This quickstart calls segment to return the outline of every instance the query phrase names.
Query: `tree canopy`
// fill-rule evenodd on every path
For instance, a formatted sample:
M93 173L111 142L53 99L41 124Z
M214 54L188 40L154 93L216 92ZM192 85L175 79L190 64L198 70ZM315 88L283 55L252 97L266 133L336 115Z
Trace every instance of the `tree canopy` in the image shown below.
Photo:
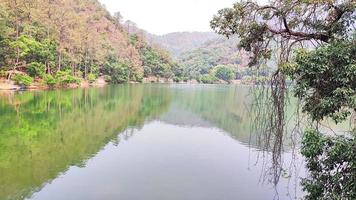
M83 79L87 79L102 75L115 76L108 80L120 80L113 82L141 81L144 75L144 63L146 59L139 46L131 42L131 30L138 29L132 22L126 22L130 26L125 25L119 12L112 15L96 0L19 0L15 1L9 0L0 1L0 71L9 71L7 78L12 79L13 72L18 71L26 73L36 80L55 80L57 72L69 70L71 76ZM168 56L156 47L150 47L142 36L142 44L156 52L159 64ZM125 68L124 72L115 67L110 70L107 66L118 66L118 63Z

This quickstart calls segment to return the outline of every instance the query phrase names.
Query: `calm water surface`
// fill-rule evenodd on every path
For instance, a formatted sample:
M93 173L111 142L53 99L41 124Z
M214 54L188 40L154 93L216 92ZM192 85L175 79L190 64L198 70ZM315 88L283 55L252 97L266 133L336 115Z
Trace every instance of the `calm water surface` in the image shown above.
M292 154L293 150L287 142L283 154L284 171L276 186L269 182L265 172L271 162L267 153L263 153L251 130L248 105L249 101L249 88L240 86L138 85L122 85L101 88L11 93L0 93L0 199L67 200L90 199L151 200L244 200L295 199L302 195L298 182L303 170L302 163L298 155Z

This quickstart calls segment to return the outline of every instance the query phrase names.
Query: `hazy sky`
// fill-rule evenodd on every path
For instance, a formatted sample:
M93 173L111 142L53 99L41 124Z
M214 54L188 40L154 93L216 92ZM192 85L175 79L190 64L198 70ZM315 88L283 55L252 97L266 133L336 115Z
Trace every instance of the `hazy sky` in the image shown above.
M125 20L129 19L137 24L141 28L155 34L163 34L171 32L194 31L210 31L209 22L212 18L212 17L220 8L231 7L233 3L238 0L100 0L111 13L118 11L122 14Z

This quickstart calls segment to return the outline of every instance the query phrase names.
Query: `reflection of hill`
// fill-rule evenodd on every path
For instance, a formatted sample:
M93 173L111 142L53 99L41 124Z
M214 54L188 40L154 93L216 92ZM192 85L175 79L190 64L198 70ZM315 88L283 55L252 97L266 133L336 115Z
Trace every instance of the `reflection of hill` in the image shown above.
M213 85L211 86L195 86L194 88L184 87L178 88L176 94L171 98L175 101L171 103L177 106L176 110L180 110L182 112L194 113L195 120L206 121L204 122L210 124L210 126L219 128L223 130L233 138L245 144L258 149L264 149L264 141L260 141L258 135L255 133L251 133L252 124L251 120L253 114L248 107L252 100L250 94L250 88L242 86L229 86ZM289 130L289 134L284 136L283 141L285 150L291 149L291 143L297 141L291 141L291 136ZM290 106L286 116L290 120L294 120L291 117L296 105L295 99L291 98L291 106ZM291 127L293 123L291 121L288 125L288 129L291 130L295 126Z
M27 92L11 97L17 99L17 102L25 101L17 107L3 102L0 106L1 113L0 126L0 199L21 199L31 194L45 183L52 180L73 165L82 166L84 162L95 154L111 140L116 138L117 134L130 127L141 127L145 121L156 117L167 109L169 102L169 97L165 91L145 88L138 86L133 90L128 86L121 86L112 88L82 90L50 91L37 93Z
M202 119L200 116L193 113L188 110L183 109L179 107L175 104L172 104L169 110L164 114L160 117L160 120L169 124L180 126L191 127L212 127L212 125L208 122Z
M173 105L177 105L177 110L185 110L183 112L194 113L195 119L200 118L199 120L209 124L211 126L217 127L225 131L232 137L247 145L250 141L250 126L245 103L247 103L248 99L247 97L249 89L244 87L228 86L221 86L217 85L215 86L198 86L194 88L178 88L172 99L174 99Z

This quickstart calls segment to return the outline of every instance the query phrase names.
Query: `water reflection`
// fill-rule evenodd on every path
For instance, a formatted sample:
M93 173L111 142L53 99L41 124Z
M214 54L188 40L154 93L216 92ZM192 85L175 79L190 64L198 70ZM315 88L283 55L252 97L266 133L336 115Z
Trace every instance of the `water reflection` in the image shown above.
M261 148L249 131L251 126L246 103L248 99L248 88L224 86L150 85L126 85L110 87L72 90L12 93L1 93L0 101L0 199L21 199L30 198L35 192L34 199L118 199L233 199L242 195L248 199L261 199L264 195L273 198L275 192L268 187L259 185L261 163L255 164ZM286 177L280 187L285 187L290 179ZM246 187L254 187L259 189L253 192ZM246 179L245 185L241 185L241 180ZM227 138L233 138L239 142L235 142ZM86 187L92 187L90 192ZM161 173L160 168L166 170Z

